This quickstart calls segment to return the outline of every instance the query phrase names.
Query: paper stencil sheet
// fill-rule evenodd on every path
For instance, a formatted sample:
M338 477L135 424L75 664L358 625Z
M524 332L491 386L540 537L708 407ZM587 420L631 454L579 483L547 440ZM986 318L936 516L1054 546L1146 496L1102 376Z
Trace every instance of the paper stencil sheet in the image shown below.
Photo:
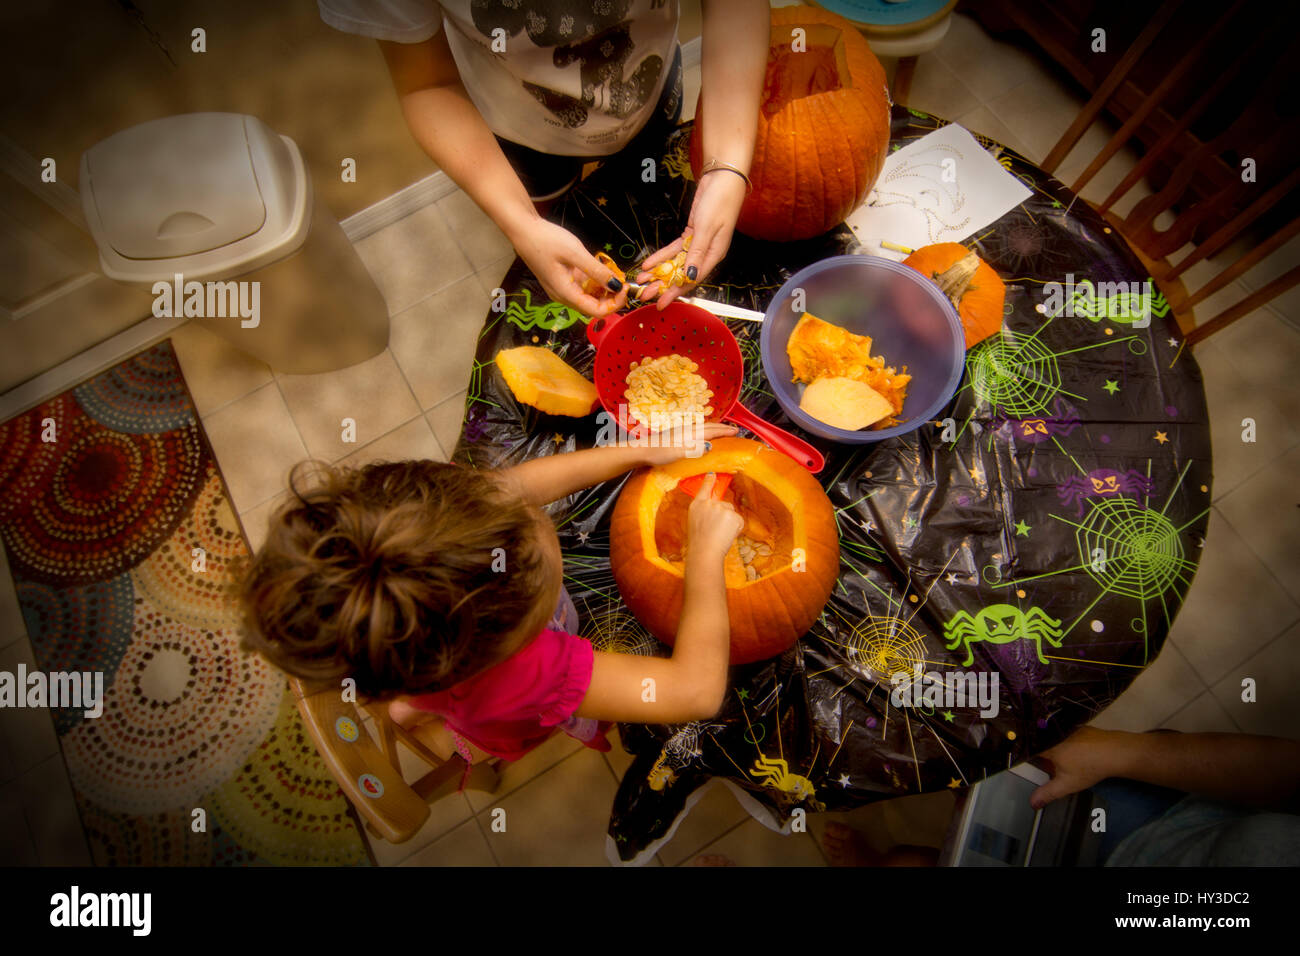
M1002 217L1029 197L1031 191L1005 168L964 128L951 123L894 152L887 158L880 176L865 203L846 220L867 253L901 261L906 254L881 246L881 240L914 249L937 242L960 242Z

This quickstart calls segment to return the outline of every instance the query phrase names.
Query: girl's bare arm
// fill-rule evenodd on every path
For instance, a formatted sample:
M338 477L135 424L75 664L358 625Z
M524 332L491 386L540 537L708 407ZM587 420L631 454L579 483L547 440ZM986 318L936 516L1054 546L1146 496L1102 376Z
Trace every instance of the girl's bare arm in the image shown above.
M682 723L715 715L723 704L729 660L729 624L723 567L723 557L743 525L743 520L730 505L710 498L714 481L711 475L702 485L690 509L683 609L671 659L596 652L591 684L577 715L605 720L641 723Z
M608 446L537 458L504 470L500 473L528 502L541 506L641 466L661 464L680 459L692 451L703 452L701 443L720 437L735 435L735 427L705 422L689 440L655 447L630 447Z

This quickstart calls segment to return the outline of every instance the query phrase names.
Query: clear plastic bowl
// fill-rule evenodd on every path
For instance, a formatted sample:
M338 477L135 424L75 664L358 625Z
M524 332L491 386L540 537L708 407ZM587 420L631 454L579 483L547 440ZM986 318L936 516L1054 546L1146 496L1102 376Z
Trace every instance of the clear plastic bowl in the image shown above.
M836 442L859 444L875 442L907 433L929 422L951 400L962 378L965 354L964 335L956 310L935 284L910 267L879 257L860 255L844 255L822 260L796 273L783 285L766 310L761 336L761 353L764 372L782 409L801 429ZM872 338L871 353L902 372L904 365L911 376L899 425L884 429L845 430L823 423L799 409L803 385L792 381L792 371L786 348L789 336L802 315L793 309L796 289L803 289L804 310L830 323Z

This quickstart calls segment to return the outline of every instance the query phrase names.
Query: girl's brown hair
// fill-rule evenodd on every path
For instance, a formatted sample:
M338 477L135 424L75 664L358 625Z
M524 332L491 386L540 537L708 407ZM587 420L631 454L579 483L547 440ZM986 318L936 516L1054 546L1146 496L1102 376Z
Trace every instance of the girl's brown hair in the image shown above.
M545 515L505 489L495 474L429 461L411 461L346 470L308 461L295 468L289 482L294 497L273 514L264 546L252 560L242 585L249 644L286 672L305 679L335 682L354 677L359 691L370 696L443 690L505 659L521 645L508 637L534 612L552 577L540 540ZM317 483L301 490L309 468L317 469Z

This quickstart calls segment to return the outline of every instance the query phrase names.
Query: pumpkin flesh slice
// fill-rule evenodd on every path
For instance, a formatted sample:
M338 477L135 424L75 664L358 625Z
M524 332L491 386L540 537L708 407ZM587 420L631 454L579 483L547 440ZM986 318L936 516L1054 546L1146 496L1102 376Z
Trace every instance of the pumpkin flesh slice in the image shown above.
M849 378L859 380L890 402L892 414L875 422L871 428L885 428L896 424L905 402L907 386L912 378L905 369L900 373L893 367L885 367L883 357L871 355L872 340L869 336L859 335L820 319L806 312L792 331L787 343L787 354L790 359L794 381L809 384L823 378Z
M790 359L794 381L809 381L827 375L846 375L852 366L870 363L872 339L868 336L857 335L821 319L806 311L792 331L787 342L787 354Z
M824 376L813 380L805 389L800 401L800 408L814 418L834 427L850 431L860 430L894 413L891 401L860 380L844 377Z
M523 346L499 351L495 357L495 361L507 385L518 401L550 414L574 417L584 417L590 413L599 398L595 386L550 349L536 346Z

